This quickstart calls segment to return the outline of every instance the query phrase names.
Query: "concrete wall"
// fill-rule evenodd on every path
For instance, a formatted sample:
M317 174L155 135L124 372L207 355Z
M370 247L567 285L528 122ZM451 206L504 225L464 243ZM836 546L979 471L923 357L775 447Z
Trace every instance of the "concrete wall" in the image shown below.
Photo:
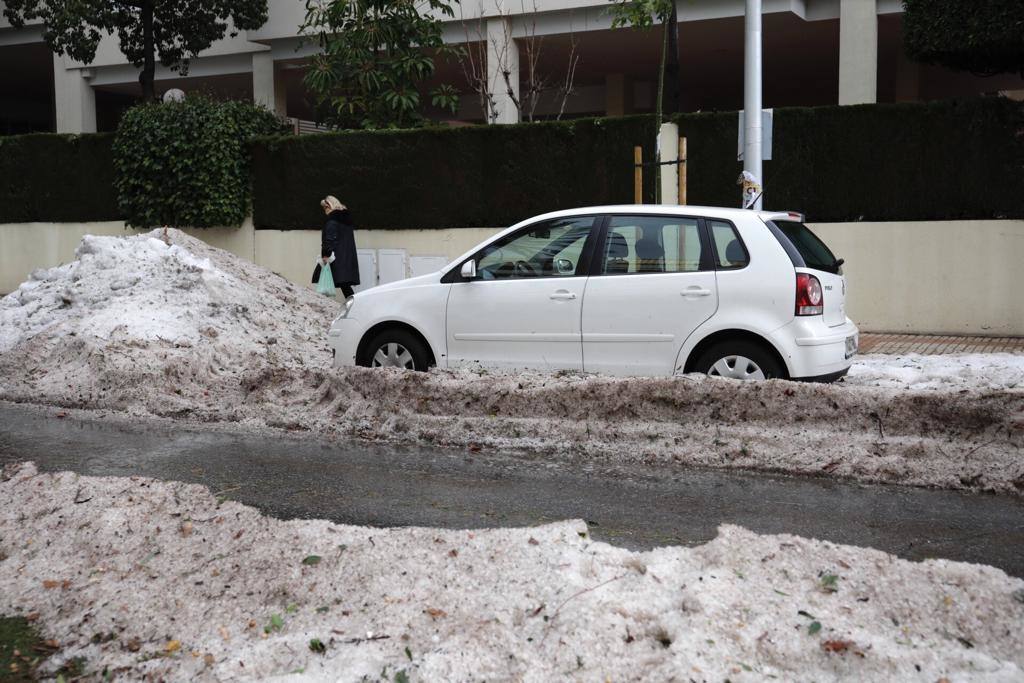
M962 221L814 224L810 225L846 263L849 315L866 331L1003 335L1024 335L1024 220L1004 221ZM54 266L74 259L74 249L84 234L129 234L122 222L78 224L0 224L0 292L13 291L34 268ZM307 285L313 263L319 252L319 231L254 231L249 221L243 227L188 231L207 242L255 262L298 283ZM497 231L494 227L441 230L356 230L356 242L360 249L404 248L410 256L442 256L451 261Z
M1024 220L991 220L987 221L956 221L810 224L812 228L846 264L843 268L848 280L848 313L864 330L872 331L986 334L995 336L1024 335Z
M82 223L38 223L0 224L0 293L8 293L16 289L34 269L52 267L72 261L77 247L84 235L125 235L143 232L128 227L121 221ZM185 231L216 247L224 249L250 260L255 260L254 232L251 221L247 220L240 228L187 229Z

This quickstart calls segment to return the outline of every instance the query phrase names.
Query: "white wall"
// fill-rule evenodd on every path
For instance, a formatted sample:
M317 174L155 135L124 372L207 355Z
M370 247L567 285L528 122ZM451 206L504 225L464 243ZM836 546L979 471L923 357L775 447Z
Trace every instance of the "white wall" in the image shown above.
M813 228L846 263L844 268L848 281L848 313L866 331L1024 336L1024 220L995 220L991 221L962 221L811 224ZM122 222L43 224L0 224L0 293L14 290L34 268L54 266L71 260L83 234L129 234ZM243 227L188 231L196 237L255 262L298 283L308 286L313 264L319 253L319 230L280 231L254 231L250 220ZM408 256L441 256L451 261L494 234L498 228L469 228L441 230L357 230L355 236L359 249L404 249Z

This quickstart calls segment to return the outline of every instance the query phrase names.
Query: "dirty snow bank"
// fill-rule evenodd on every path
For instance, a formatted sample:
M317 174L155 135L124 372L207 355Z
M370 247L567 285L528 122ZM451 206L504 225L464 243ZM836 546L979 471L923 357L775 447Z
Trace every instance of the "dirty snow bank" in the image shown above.
M14 292L0 300L0 394L18 400L34 395L46 403L134 410L150 396L167 412L188 411L193 404L216 403L222 394L236 391L243 372L258 372L265 368L303 367L312 361L324 366L329 353L323 334L339 305L265 270L176 230L168 230L169 245L160 239L161 231L132 236L85 236L77 250L75 262L36 272Z
M1024 582L993 568L939 560L914 563L877 551L783 535L764 536L726 525L713 542L694 548L669 547L639 554L590 540L580 520L526 529L463 531L407 528L384 530L311 521L277 521L235 502L218 503L205 487L137 478L99 478L37 473L33 465L13 465L0 480L0 613L31 615L63 649L48 665L53 670L69 657L85 657L85 671L97 677L105 668L121 679L250 680L292 673L295 680L391 680L402 670L409 680L765 680L939 680L1009 681L1024 678ZM314 637L326 647L321 655L309 649Z
M867 387L880 387L918 391L997 390L1024 390L1024 355L1001 353L985 354L933 355L910 354L900 355L874 354L856 357L855 361L843 383L848 386Z
M168 246L154 234L129 237L85 237L75 263L39 272L0 303L0 399L209 422L240 422L247 428L284 428L374 439L472 448L516 449L548 457L737 468L850 477L863 480L1024 493L1024 389L1019 356L908 357L870 356L859 359L845 384L827 386L782 382L744 384L695 376L651 379L528 373L434 372L427 374L330 368L325 332L339 305L254 265L172 229Z

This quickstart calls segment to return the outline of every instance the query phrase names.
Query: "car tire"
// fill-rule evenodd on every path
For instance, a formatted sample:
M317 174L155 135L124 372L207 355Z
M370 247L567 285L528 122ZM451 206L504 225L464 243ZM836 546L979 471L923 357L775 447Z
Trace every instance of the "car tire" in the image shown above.
M391 367L419 371L426 371L430 364L430 353L423 341L407 330L399 329L390 329L377 333L368 343L358 361L358 365L366 367Z
M746 340L735 340L716 343L701 354L694 366L695 371L705 374L743 380L754 380L778 378L785 378L786 375L778 360L762 345Z

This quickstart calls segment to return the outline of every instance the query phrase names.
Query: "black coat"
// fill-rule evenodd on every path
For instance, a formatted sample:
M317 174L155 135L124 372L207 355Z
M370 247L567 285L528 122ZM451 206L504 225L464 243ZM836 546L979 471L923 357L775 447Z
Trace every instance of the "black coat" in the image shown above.
M354 286L360 283L359 271L356 247L354 237L354 229L349 210L333 210L328 216L325 226L322 230L321 247L321 257L327 258L333 253L336 259L330 264L335 286L349 285ZM317 264L313 273L312 282L317 283L319 279L321 266Z

